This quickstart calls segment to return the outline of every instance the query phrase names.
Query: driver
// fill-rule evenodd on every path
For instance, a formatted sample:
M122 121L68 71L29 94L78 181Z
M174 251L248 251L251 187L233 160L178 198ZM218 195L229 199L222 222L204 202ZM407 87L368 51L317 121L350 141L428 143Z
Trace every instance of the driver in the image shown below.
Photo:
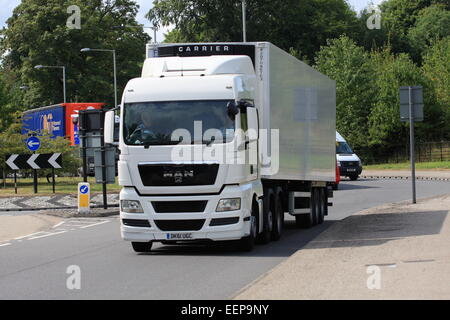
M154 133L151 129L152 121L150 113L146 112L142 112L141 117L142 123L138 125L138 126L135 131L131 134L130 138L136 142L136 143L140 143L154 137Z

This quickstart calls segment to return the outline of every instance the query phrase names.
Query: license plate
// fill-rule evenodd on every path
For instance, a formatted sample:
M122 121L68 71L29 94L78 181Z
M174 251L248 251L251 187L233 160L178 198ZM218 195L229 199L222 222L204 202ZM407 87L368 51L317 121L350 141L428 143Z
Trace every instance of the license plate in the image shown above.
M347 169L347 171L351 172L355 172L357 170L355 169Z
M167 233L166 235L166 239L169 240L188 240L193 238L193 237L192 233Z

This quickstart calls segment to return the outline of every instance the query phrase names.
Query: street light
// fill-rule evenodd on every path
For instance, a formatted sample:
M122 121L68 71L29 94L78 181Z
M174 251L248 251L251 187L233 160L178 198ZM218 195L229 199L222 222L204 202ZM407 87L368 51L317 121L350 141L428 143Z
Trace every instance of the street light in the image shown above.
M118 104L117 103L117 78L116 59L116 52L115 50L105 49L98 49L84 48L79 51L82 52L82 53L94 51L105 52L112 52L113 54L114 73L114 90L115 100L115 104L114 108L116 108Z
M66 103L66 71L65 66L49 66L41 65L37 65L33 68L37 69L50 68L59 68L63 70L63 87L64 103Z

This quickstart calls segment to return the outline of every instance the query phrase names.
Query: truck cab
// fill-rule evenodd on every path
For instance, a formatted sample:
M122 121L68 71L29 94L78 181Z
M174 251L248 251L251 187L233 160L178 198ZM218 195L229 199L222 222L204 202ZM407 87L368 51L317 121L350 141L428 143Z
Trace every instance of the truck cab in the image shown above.
M339 169L341 175L349 178L353 181L357 180L359 176L362 172L362 164L360 158L354 153L352 149L344 138L336 131L336 156Z

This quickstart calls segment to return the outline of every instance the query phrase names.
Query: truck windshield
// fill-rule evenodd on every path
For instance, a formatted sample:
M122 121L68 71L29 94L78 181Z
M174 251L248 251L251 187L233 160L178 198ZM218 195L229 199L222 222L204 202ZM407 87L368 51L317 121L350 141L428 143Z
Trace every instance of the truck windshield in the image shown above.
M223 143L232 141L234 136L234 122L227 116L227 105L230 100L202 100L200 101L176 101L158 102L126 103L124 107L124 124L123 128L124 140L127 145L154 145L189 144L200 144ZM179 129L184 129L183 131L191 136L185 140L186 134L183 134L183 139L176 139L172 140L172 134ZM194 136L194 126L197 125L195 132L201 137ZM208 135L204 133L210 129L216 129L215 131L210 130ZM214 132L219 134L210 134Z
M353 154L353 152L349 145L345 142L337 142L336 145L336 154Z

